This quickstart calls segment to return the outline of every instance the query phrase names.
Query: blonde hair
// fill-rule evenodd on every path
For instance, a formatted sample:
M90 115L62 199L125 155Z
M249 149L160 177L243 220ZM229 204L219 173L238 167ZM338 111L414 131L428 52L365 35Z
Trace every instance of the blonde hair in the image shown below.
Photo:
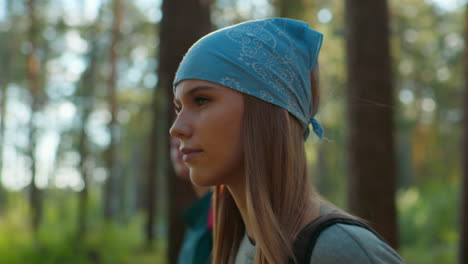
M315 193L311 185L307 169L303 135L305 128L296 118L283 109L248 95L244 95L245 112L242 127L242 138L244 170L246 189L246 204L248 216L251 221L253 234L256 240L256 252L254 263L258 264L275 263L287 263L289 259L295 260L292 247L293 242L303 225L310 204L311 194ZM239 211L230 192L222 186L217 186L214 195L215 220L214 225L213 263L234 263L245 228Z

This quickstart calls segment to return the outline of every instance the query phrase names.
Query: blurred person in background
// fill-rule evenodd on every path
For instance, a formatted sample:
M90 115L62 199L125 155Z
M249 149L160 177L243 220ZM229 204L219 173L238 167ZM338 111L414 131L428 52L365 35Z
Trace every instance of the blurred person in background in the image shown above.
M202 187L193 185L194 190L198 198L195 202L182 212L183 221L186 225L186 229L183 242L179 253L178 264L201 264L210 263L210 258L212 247L212 224L211 205L212 193L209 187ZM189 168L185 164L182 158L183 154L179 151L180 141L176 138L171 136L171 148L170 153L172 165L174 169L176 177L190 182Z

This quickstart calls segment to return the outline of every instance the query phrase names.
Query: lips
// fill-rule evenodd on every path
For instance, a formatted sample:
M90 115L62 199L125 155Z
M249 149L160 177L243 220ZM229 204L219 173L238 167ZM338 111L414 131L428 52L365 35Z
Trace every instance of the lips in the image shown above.
M197 156L203 152L203 150L199 149L187 148L185 147L180 150L183 154L182 158L184 161L185 162L189 162L189 161Z

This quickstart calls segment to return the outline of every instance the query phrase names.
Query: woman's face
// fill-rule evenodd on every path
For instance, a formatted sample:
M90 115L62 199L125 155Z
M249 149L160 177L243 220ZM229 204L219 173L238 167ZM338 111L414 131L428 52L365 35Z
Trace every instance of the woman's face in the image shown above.
M183 153L183 159L190 170L190 177L193 183L200 186L209 186L223 184L229 184L237 180L236 177L241 177L243 171L242 162L241 127L244 106L242 94L232 89L207 81L193 79L180 82L176 88L174 104L178 115L170 130L171 135L180 139L180 148Z

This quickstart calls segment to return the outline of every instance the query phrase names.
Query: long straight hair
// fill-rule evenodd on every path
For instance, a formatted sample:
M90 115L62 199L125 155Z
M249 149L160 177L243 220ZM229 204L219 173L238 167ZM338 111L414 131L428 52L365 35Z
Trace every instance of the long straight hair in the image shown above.
M248 95L244 95L245 110L242 125L242 138L244 170L246 189L246 203L248 216L251 221L253 234L256 240L256 251L254 263L258 264L277 263L287 263L289 258L295 260L292 248L293 242L300 230L307 213L306 209L310 208L311 195L315 193L311 185L307 169L303 135L305 128L296 118L283 109ZM217 185L214 195L215 218L214 229L213 263L234 263L239 246L245 231L245 227L239 211L231 194L228 189Z

